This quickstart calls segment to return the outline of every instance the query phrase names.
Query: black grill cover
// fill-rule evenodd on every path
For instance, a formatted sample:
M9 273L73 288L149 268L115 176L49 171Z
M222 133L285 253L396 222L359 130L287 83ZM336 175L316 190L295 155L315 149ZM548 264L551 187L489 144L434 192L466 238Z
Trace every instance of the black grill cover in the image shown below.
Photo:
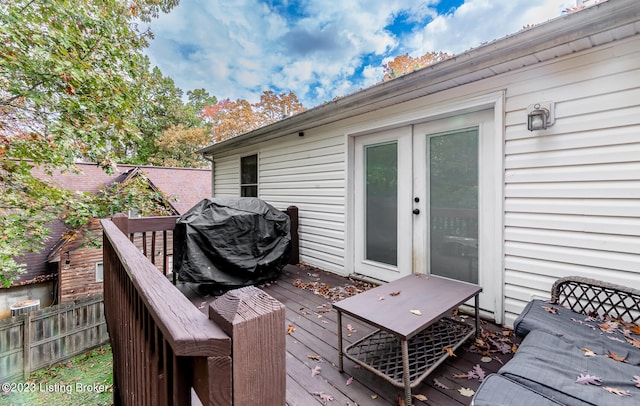
M180 281L201 283L229 287L247 286L277 278L288 261L291 247L290 224L289 216L260 199L245 197L241 198L210 198L202 200L178 219L174 233L174 267Z

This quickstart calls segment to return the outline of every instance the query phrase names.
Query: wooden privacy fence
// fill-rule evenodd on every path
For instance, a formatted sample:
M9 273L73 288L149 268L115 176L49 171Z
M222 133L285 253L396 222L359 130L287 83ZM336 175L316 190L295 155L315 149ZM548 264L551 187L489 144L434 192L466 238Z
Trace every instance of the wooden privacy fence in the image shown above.
M32 371L48 367L56 363L63 361L109 342L103 307L103 299L101 295L89 298L50 307L23 315L0 321L0 381L5 382L22 377L27 378Z
M258 404L285 405L285 331L284 306L259 289L252 287L231 291L215 301L209 309L209 317L198 310L151 262L128 238L131 228L124 228L125 235L111 220L103 220L104 239L103 243L105 311L114 359L114 404L119 405L191 405L193 392L204 405L253 405Z

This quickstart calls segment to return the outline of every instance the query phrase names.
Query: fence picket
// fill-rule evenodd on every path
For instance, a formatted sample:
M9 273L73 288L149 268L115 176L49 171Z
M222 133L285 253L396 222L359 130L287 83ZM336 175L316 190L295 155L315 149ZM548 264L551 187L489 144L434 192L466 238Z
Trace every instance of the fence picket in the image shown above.
M0 381L4 382L27 377L32 372L66 360L109 342L104 313L103 297L100 295L70 303L50 307L23 315L0 321ZM89 313L95 316L88 317Z

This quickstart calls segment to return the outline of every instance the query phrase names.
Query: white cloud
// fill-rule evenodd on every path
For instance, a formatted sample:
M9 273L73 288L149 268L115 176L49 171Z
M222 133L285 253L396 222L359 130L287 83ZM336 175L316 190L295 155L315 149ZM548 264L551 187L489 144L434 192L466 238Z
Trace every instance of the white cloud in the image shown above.
M440 15L413 36L405 39L414 50L412 55L421 55L431 51L444 51L452 53L458 53L516 32L529 24L537 24L559 16L565 8L575 5L574 1L552 0L546 0L541 3L522 0L466 0L464 4L450 14Z
M573 1L545 0L540 4L524 0L468 0L453 13L436 16L434 7L429 7L440 0L312 0L293 2L280 1L282 6L270 8L272 1L246 0L230 2L215 0L184 0L168 15L164 15L150 25L155 36L148 53L152 64L159 66L165 76L173 78L177 86L185 91L203 87L218 98L257 100L263 90L292 91L309 107L374 84L382 77L381 61L406 52L416 56L436 49L458 52L516 31L526 24L540 22L559 15L562 9L573 5ZM431 22L404 34L392 33L386 28L396 16L402 16L406 22ZM286 7L295 8L296 15L282 13Z

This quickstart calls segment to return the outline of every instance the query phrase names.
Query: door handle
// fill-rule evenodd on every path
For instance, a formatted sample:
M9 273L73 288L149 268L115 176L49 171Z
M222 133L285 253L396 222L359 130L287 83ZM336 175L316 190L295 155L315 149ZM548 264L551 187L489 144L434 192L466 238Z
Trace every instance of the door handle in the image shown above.
M416 209L413 210L413 214L417 215L420 214L420 210L416 208Z

